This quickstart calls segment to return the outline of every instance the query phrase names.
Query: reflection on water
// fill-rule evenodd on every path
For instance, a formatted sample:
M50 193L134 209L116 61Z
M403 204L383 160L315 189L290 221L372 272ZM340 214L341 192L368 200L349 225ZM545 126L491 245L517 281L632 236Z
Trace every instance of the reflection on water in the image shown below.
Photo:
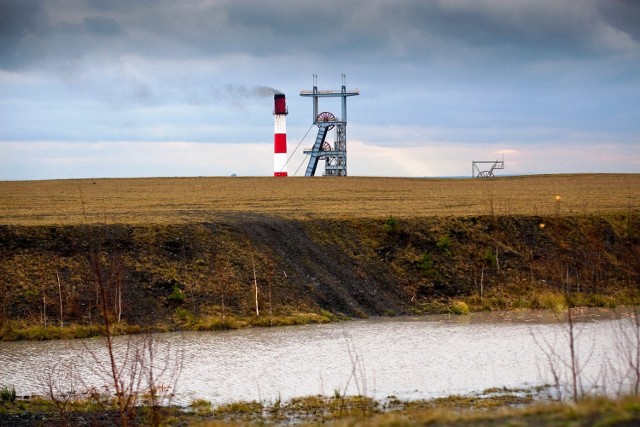
M480 313L469 316L431 316L416 318L372 319L322 325L251 329L221 332L193 332L157 334L155 351L158 367L163 356L179 357L182 369L176 388L178 403L188 403L191 399L202 398L218 403L240 400L273 400L313 394L333 395L334 391L363 394L378 398L394 395L404 400L476 392L492 387L527 387L550 383L545 354L535 342L533 335L553 345L558 352L565 354L568 346L563 342L566 325L558 322L554 315L544 312L521 313ZM56 363L71 363L86 385L101 386L108 383L103 339L64 341L0 343L0 385L14 384L21 395L44 393L41 383L43 369ZM585 378L596 378L607 360L616 359L611 354L619 328L627 323L597 311L585 311L580 327L579 349L585 362ZM115 341L119 359L124 359L129 337L118 337Z

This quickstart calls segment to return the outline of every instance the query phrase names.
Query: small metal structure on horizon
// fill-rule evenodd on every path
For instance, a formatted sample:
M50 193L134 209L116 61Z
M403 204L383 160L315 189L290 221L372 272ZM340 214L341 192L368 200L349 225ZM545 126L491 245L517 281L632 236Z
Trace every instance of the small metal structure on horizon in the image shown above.
M497 169L504 169L504 160L496 160L494 161L472 161L472 178L490 178L495 177L493 171ZM490 168L487 170L480 170L479 164L491 164Z
M328 90L318 90L317 83L317 75L313 74L313 87L312 91L302 90L300 96L313 98L313 124L318 126L318 133L312 149L302 151L310 157L305 176L314 176L316 171L319 160L325 160L325 169L324 176L347 176L347 141L346 136L347 114L347 97L360 95L358 90L346 91L346 75L342 73L342 85L340 91ZM318 113L319 98L327 98L330 97L341 97L341 116L337 117L328 111ZM335 140L332 145L326 139L328 132L335 128Z

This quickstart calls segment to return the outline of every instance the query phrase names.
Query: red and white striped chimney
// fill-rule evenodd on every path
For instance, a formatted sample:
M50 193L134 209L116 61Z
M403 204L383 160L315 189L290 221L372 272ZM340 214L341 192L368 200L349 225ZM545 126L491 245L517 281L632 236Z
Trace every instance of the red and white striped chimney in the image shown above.
M286 99L284 94L274 94L274 101L275 130L274 139L274 176L289 176L286 169L287 155L286 126L286 116L288 112L286 105Z

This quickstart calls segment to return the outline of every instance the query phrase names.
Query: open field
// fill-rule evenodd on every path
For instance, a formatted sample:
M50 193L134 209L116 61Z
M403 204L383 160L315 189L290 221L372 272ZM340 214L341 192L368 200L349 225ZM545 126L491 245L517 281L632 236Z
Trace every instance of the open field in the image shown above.
M432 216L527 215L580 215L635 211L640 203L640 174L586 174L582 175L546 175L496 178L488 180L470 179L386 178L349 177L345 178L257 177L98 179L0 182L0 223L8 225L69 225L86 223L159 224L210 221L242 212L255 212L298 219L314 218L341 219L398 217L403 218Z

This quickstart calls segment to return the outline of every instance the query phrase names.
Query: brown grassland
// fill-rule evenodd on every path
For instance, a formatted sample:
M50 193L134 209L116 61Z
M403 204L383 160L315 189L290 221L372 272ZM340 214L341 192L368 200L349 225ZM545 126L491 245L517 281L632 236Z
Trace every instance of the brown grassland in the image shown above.
M163 178L127 179L95 179L0 182L0 223L7 225L69 225L86 223L129 224L172 224L207 221L234 213L261 213L296 219L314 218L339 219L394 217L411 218L429 216L530 215L588 215L618 212L626 213L640 204L640 174L586 174L582 175L549 175L506 177L487 180L477 179L439 179L350 177L344 178L260 177Z

